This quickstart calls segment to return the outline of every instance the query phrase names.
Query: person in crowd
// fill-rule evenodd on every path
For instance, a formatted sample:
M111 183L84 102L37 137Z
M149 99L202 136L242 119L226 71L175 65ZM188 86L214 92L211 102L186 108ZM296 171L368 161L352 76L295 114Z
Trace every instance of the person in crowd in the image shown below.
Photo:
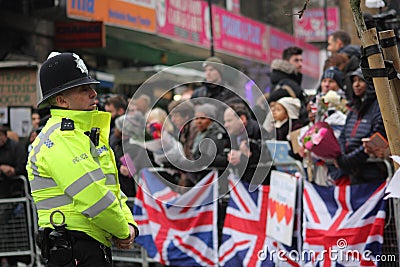
M186 100L191 99L192 96L194 92L194 89L192 84L186 84L179 86L174 89L174 91L175 95L179 95L181 96L180 100Z
M320 93L325 96L328 92L332 90L337 92L341 97L346 98L344 90L343 92L344 74L336 67L330 67L326 70L325 70L321 78L321 91Z
M344 92L342 88L344 80L344 76L342 72L336 67L330 67L324 71L321 80L321 91L310 101L310 105L315 106L316 108L315 120L327 122L331 126L332 126L335 132L335 136L339 137L344 126L348 109L347 105L348 101L347 100Z
M7 136L8 138L17 142L21 141L20 140L20 138L17 132L13 131L9 129L7 132Z
M271 93L275 90L279 84L285 84L291 87L295 92L297 97L302 98L303 94L301 86L302 80L302 64L303 60L302 55L303 50L298 47L288 47L283 51L282 55L282 59L274 59L271 63Z
M308 112L300 119L300 114L303 107L301 103L294 92L289 86L284 86L271 93L267 101L271 110L267 115L262 125L262 128L266 130L268 139L284 140L288 140L287 135L292 131L307 124L308 124ZM293 103L288 105L296 110L297 110L297 103L299 106L299 110L297 115L291 111L291 115L290 126L289 128L289 120L278 122L273 113L274 108L276 104L281 98L289 99ZM281 110L279 106L277 111L275 108L275 112ZM307 110L304 106L304 112L307 112ZM298 102L295 99L299 100Z
M145 116L146 132L146 138L145 147L148 159L152 166L166 168L170 171L160 173L161 176L169 182L172 189L178 191L181 189L175 185L180 185L180 175L182 170L187 162L187 159L183 153L183 148L181 143L174 138L173 133L173 126L169 119L168 115L162 108L153 108L148 111Z
M228 154L228 161L231 167L233 167L240 178L247 183L251 183L253 178L257 180L256 183L269 184L269 180L266 172L264 172L262 176L254 175L257 169L256 165L260 162L265 162L269 159L271 159L269 154L266 150L262 149L262 136L260 126L256 121L252 119L248 108L242 103L234 103L224 111L224 125L230 139L230 151Z
M329 35L328 38L328 42L327 49L331 54L340 53L346 53L350 58L353 54L354 55L360 56L360 47L356 45L352 45L351 42L351 38L350 34L343 30L337 30Z
M155 88L155 95L156 101L153 106L154 107L158 107L168 112L168 106L171 101L172 101L173 97L173 90L169 90L165 91L163 89L159 88ZM150 103L149 104L150 106Z
M2 177L10 177L18 175L26 175L25 168L25 163L22 159L26 153L20 143L14 140L9 138L7 134L10 128L4 126L0 126L0 173Z
M105 111L112 113L111 114L111 129L113 129L115 125L115 120L120 116L124 114L125 114L127 106L127 102L125 98L121 95L114 95L116 96L112 96L106 100L105 105Z
M128 104L125 98L121 95L115 95L108 98L105 103L105 111L111 113L110 136L110 146L113 150L116 164L118 170L118 174L122 190L126 196L131 197L135 196L135 185L133 180L129 172L127 173L124 167L125 158L123 157L124 153L123 143L121 131L117 130L116 121L120 118L124 118ZM120 128L121 130L122 124Z
M207 98L217 100L211 103L216 106L218 110L225 110L226 106L223 104L232 101L242 101L237 94L230 89L228 84L223 80L224 69L224 65L222 61L219 57L210 57L203 63L203 67L205 72L205 78L206 80L200 88L196 88L191 98L193 103L196 105L210 102L204 98ZM217 121L223 123L223 117L220 112L217 117Z
M76 54L67 52L62 53L52 52L40 68L40 85L43 97L38 104L38 108L50 106L51 117L35 140L26 166L31 187L31 193L35 203L38 215L39 237L43 257L47 259L47 266L112 266L111 245L112 240L118 248L129 249L138 233L137 225L126 202L127 198L121 193L117 169L114 162L114 156L109 144L109 137L111 114L97 110L97 94L91 85L99 82L90 77L84 61ZM58 241L53 241L50 237L54 229L53 223L64 224L65 232L58 232ZM63 250L56 250L53 242L63 242Z
M259 97L256 102L252 109L254 113L255 117L256 120L261 124L263 123L269 111L267 106L266 104L268 99L270 95L270 93L265 93Z
M276 91L283 89L282 93L285 93L285 96L297 97L301 101L300 121L303 121L305 125L308 119L306 109L307 97L301 87L302 79L302 64L303 60L302 56L303 50L296 46L285 48L282 54L282 59L274 59L271 64L271 95Z
M195 113L194 120L197 131L191 151L196 169L197 168L215 167L222 168L220 173L221 175L228 164L225 148L229 146L229 140L227 134L223 128L215 119L217 112L216 108L212 105L207 103L195 107ZM186 186L192 186L209 171L201 171L193 173L187 175L188 179Z
M194 106L190 100L184 100L180 100L171 102L168 107L170 119L175 128L175 135L177 139L183 146L183 150L187 159L193 159L192 150L194 139L198 131L194 121Z
M335 168L331 165L329 169L329 173L334 180L348 175L352 184L372 182L387 179L386 166L382 163L377 163L367 162L369 155L364 150L362 139L367 138L377 132L386 137L386 135L380 110L376 96L375 90L371 82L367 82L362 73L361 69L358 69L351 74L351 79L353 83L353 93L350 111L347 116L346 123L339 139L339 143L343 154L337 158L335 162Z
M31 130L37 130L35 129L39 128L39 124L41 119L40 115L38 111L33 111L31 115L31 123L32 127Z
M331 55L325 60L323 68L323 71L327 70L330 67L337 67L340 71L344 72L346 66L349 61L349 58L347 54L343 53L335 53Z
M343 30L339 30L334 32L328 36L328 43L327 50L333 55L338 53L342 53L347 55L348 61L345 65L341 71L342 71L344 75L344 79L342 88L346 94L346 98L350 100L352 93L352 82L349 76L354 71L359 67L361 59L361 51L360 46L351 44L351 38L350 34Z
M151 102L151 98L148 95L142 94L136 98L131 100L128 108L128 112L131 113L137 111L141 112L144 115L149 111Z
M275 102L270 102L271 109L271 113L268 117L269 122L265 124L267 128L266 129L269 134L269 136L273 136L275 133L275 139L279 141L290 141L289 134L293 131L298 129L304 126L298 122L301 104L299 98L289 97L284 97L279 99Z
M13 139L8 137L9 128L5 126L0 126L0 198L20 197L24 196L24 186L23 181L17 178L18 175L26 176L25 164L26 162L26 151L21 143ZM6 257L1 260L5 262L11 267L16 267L19 260L25 260L18 257ZM2 220L6 220L12 216L5 210L2 210L1 216L3 225L8 222Z
M300 88L302 80L302 65L303 61L302 54L303 50L299 47L293 46L294 47L289 47L285 49L282 53L282 59L276 59L272 61L271 66L272 71L271 74L271 88L275 88L282 80L287 79L294 82L299 86L295 89Z
M144 167L148 167L152 165L148 163L144 164L146 157L143 157L145 150L141 144L143 144L145 139L144 128L145 130L145 118L141 112L136 112L132 114L128 114L118 117L115 122L115 128L114 133L120 141L115 148L114 152L116 160L116 164L119 171L119 178L121 186L121 190L129 197L134 197L136 194L135 182L133 176L136 172Z
M121 140L117 138L117 135L114 135L115 124L115 120L119 117L125 114L127 106L127 102L123 96L121 95L116 95L107 99L105 103L105 111L110 112L111 114L110 136L110 144L113 149L115 149L115 148Z

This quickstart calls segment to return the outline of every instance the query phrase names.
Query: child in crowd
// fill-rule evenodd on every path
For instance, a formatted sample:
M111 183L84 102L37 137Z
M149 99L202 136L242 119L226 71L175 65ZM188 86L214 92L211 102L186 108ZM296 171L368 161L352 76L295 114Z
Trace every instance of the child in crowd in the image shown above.
M270 103L271 111L267 116L266 123L263 125L271 137L275 131L276 134L275 139L279 141L290 141L289 134L293 131L300 128L302 125L298 123L299 115L301 104L299 98L289 97L283 97L276 101Z

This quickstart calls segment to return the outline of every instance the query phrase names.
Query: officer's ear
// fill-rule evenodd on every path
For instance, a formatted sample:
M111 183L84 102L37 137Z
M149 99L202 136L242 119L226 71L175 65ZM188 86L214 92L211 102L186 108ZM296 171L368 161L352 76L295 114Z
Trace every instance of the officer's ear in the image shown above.
M68 108L69 107L69 103L68 102L64 96L63 94L59 94L55 96L54 101L56 106L64 108Z

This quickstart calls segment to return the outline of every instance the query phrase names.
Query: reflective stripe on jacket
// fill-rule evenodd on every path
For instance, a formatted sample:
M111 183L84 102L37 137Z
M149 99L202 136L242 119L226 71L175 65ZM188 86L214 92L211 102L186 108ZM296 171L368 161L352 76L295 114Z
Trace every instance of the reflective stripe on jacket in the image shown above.
M79 111L56 109L51 109L51 117L33 144L33 148L30 153L27 168L33 198L37 208L40 227L51 227L50 220L51 212L58 209L64 213L66 219L67 229L82 231L107 246L111 245L110 240L112 236L122 239L129 237L129 230L128 223L137 225L129 208L126 204L127 199L120 189L114 155L109 146L110 118L110 113L97 111ZM100 128L99 144L96 148L85 132L90 130L94 127ZM73 120L74 130L61 130L62 118Z

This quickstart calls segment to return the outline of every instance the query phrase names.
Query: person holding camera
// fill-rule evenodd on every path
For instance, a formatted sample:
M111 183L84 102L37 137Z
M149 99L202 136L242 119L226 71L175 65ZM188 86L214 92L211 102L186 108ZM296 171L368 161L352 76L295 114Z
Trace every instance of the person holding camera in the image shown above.
M109 145L110 113L97 111L96 91L90 86L99 82L89 77L85 63L76 53L62 53L52 52L40 69L40 82L43 98L38 104L38 108L50 107L51 116L34 142L28 159L27 168L31 191L38 212L39 242L47 266L112 266L111 255L111 241L120 249L129 249L138 233L137 225L126 202L127 198L121 191L113 152Z

